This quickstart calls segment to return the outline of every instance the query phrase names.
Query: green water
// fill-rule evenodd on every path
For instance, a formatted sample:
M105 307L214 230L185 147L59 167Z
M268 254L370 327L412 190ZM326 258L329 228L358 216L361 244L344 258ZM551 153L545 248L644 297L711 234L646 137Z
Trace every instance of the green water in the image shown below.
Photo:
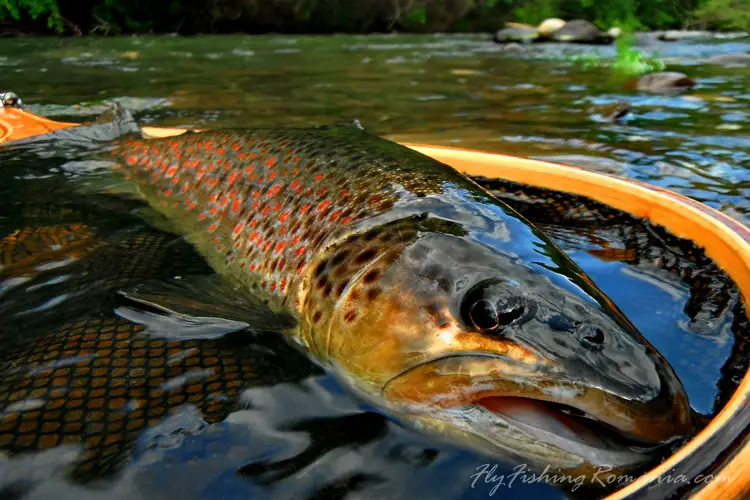
M570 62L576 56L599 55L612 61L615 49L554 46L536 47L518 55L488 41L488 35L420 36L331 36L327 37L243 36L185 38L171 37L144 37L101 39L0 39L0 88L16 90L33 110L62 119L100 109L86 104L117 98L135 110L140 122L163 126L207 127L323 124L354 117L372 132L395 139L459 146L528 157L579 155L621 162L608 169L679 191L743 219L750 214L750 134L747 123L750 94L750 69L731 69L699 63L700 59L716 54L750 50L748 39L720 44L656 44L642 50L662 56L671 70L684 71L699 81L696 89L678 96L654 96L625 90L610 70ZM596 107L618 102L631 103L633 114L622 124L602 123ZM589 158L564 159L594 168Z

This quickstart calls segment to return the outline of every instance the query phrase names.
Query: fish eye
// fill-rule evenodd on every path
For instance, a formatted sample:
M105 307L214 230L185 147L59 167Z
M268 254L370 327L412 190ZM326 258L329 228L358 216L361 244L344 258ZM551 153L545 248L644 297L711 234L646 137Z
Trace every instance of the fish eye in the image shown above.
M470 325L484 333L496 332L504 327L509 325L525 315L526 309L522 298L514 296L497 296L497 289L480 286L468 292L463 301L462 314L465 324Z
M474 303L471 309L470 318L475 327L483 331L491 331L496 329L500 324L498 313L493 304L486 300L482 299Z

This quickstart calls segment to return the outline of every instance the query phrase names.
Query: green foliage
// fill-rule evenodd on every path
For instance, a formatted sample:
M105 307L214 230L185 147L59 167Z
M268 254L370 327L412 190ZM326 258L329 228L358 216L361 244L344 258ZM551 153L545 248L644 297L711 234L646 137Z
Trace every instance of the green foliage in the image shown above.
M417 25L425 25L427 22L427 11L425 7L421 6L413 9L409 11L401 17L401 24L406 27Z
M520 5L513 10L514 17L518 22L533 25L537 25L547 18L558 17L562 0L533 0L528 2L519 2Z
M271 31L354 32L395 29L408 31L457 30L497 30L504 22L511 21L535 25L547 18L584 19L591 21L604 31L616 25L624 30L680 28L697 19L712 27L750 30L750 0L231 0L0 0L0 21L18 21L26 26L30 24L39 27L43 21L53 32L62 32L64 24L80 26L85 32L95 27L98 33L166 32L177 30L187 33L218 31L239 31L264 32ZM644 62L630 52L624 50L621 64L635 67Z
M750 31L750 1L746 0L706 0L700 8L695 11L695 15L700 19L707 21L719 27L724 28Z
M617 40L617 55L615 60L611 62L598 56L588 55L577 56L570 59L572 61L580 65L583 69L590 69L606 67L612 69L615 79L622 80L628 80L651 72L664 70L665 66L664 62L658 57L649 57L644 55L639 51L634 48L635 44L635 38L631 36L624 36Z
M661 59L652 57L646 57L639 51L634 48L635 44L635 38L630 36L624 36L617 40L617 56L616 60L612 66L615 71L621 75L627 77L633 77L648 73L655 71L660 71L664 69L665 65Z
M62 32L63 28L63 20L56 0L0 0L0 20L5 20L9 18L18 21L24 13L35 20L41 18L46 18L48 27L57 32Z

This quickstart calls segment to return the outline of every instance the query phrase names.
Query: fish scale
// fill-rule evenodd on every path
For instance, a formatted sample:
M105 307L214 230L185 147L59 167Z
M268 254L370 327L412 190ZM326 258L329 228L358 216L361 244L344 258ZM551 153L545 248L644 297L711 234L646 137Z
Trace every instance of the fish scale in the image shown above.
M343 314L352 322L355 318L356 299L361 295L374 297L379 293L372 283L361 290L345 290L352 277L378 263L382 267L393 260L382 259L384 253L393 252L387 231L380 231L368 240L356 236L368 230L368 222L393 212L394 206L441 192L446 181L473 189L477 187L445 165L378 138L376 142L355 127L342 126L317 129L190 133L174 138L150 140L123 138L111 152L118 162L117 169L137 184L147 200L177 225L177 229L189 239L214 268L234 276L260 296L274 310L293 310L307 318L310 325L322 326L330 317L338 298L348 296L349 310ZM327 250L337 251L356 265L326 266Z

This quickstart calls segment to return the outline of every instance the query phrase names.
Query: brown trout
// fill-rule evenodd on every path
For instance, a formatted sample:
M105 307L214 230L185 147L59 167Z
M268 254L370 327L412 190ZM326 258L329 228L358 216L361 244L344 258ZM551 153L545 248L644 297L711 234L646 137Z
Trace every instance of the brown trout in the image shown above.
M175 233L185 236L222 279L218 281L186 277L167 283L150 283L122 294L130 304L117 310L120 316L145 325L144 334L173 340L212 339L237 330L277 327L361 395L420 427L498 455L565 472L592 473L601 464L616 470L643 463L652 448L690 434L694 428L686 395L673 370L591 280L540 231L473 181L440 162L349 125L308 129L274 129L189 133L175 138L148 140L132 135L117 141L108 154L121 178L129 182Z

